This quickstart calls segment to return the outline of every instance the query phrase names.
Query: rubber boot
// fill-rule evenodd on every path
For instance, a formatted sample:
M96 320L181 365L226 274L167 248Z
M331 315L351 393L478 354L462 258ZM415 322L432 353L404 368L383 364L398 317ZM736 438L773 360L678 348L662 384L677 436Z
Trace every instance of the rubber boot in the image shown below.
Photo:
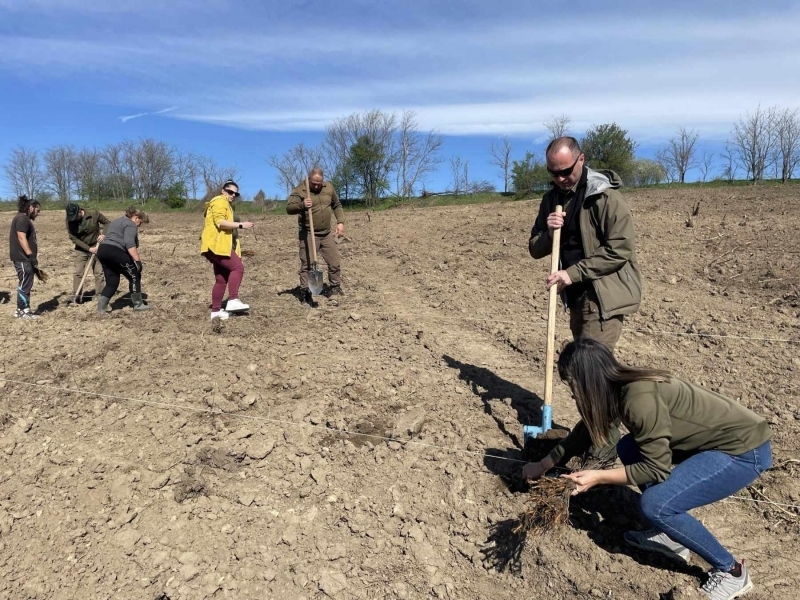
M97 314L101 315L105 315L108 311L108 307L110 300L110 298L100 295L98 301L96 309Z
M133 311L145 311L150 310L150 306L144 303L141 293L131 293L130 297L133 304Z

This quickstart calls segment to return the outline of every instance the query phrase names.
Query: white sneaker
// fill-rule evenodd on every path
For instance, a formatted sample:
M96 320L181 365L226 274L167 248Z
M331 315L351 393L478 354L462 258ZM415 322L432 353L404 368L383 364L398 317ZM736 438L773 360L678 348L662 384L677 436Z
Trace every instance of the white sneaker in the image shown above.
M235 299L229 299L226 306L225 310L230 313L231 312L239 312L246 311L250 309L249 305L243 303L237 298Z
M27 308L21 311L18 308L15 312L14 316L17 318L32 320L33 319L38 319L39 317L31 312L29 308Z
M225 310L220 309L222 310L211 312L211 317L210 315L211 320L218 319L222 320L226 320L229 319L229 313Z

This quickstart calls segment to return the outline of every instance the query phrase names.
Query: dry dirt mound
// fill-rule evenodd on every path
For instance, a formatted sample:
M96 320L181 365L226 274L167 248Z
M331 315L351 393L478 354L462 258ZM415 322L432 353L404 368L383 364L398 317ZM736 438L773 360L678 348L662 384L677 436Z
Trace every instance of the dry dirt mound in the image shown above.
M527 499L521 479L521 422L538 420L541 401L546 296L542 285L547 265L527 257L528 223L517 225L520 210L533 219L538 203L528 202L351 215L342 248L345 296L308 311L294 297L297 265L293 218L275 217L258 221L258 241L245 231L243 246L257 252L247 259L242 295L252 314L213 325L208 321L211 269L197 253L198 216L157 214L141 231L145 289L154 310L135 315L121 298L112 316L99 322L89 305L65 308L71 284L70 256L61 213L43 213L38 221L42 266L53 276L32 294L43 315L36 323L12 320L13 304L2 304L3 364L0 416L0 598L107 598L186 599L209 598L570 598L661 599L689 597L706 565L679 566L624 548L621 533L640 524L634 490L602 488L572 501L569 526L527 539L513 532ZM646 297L640 314L629 321L618 351L626 362L659 366L728 394L768 418L775 433L776 467L740 498L701 509L695 513L752 567L756 599L795 599L799 512L794 508L750 501L768 499L783 505L800 504L800 452L798 267L800 204L792 188L655 191L631 193ZM570 427L578 418L566 389L557 387L554 407L558 427ZM9 267L0 291L13 303L15 284ZM687 212L700 199L700 211L687 228ZM564 315L560 315L560 341L570 336Z

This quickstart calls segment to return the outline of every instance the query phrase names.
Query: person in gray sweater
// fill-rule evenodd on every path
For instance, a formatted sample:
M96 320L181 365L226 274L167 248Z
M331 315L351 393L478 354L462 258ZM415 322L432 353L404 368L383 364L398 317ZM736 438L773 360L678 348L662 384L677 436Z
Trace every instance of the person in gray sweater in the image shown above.
M106 284L98 301L97 312L102 315L107 312L110 300L119 287L120 276L124 276L129 282L132 303L134 311L146 311L150 308L143 300L141 288L141 275L143 266L138 251L139 242L138 237L138 229L142 223L149 223L149 218L147 214L134 206L126 210L125 216L112 221L106 228L105 237L98 247L97 257L102 266Z

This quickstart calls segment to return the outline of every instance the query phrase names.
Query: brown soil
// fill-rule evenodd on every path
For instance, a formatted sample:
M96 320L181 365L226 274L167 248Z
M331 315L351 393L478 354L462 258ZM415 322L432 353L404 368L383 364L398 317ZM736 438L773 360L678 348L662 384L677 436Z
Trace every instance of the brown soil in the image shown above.
M306 310L292 294L298 266L293 217L265 217L243 241L256 255L247 259L242 295L253 313L213 325L209 320L211 268L197 253L201 219L190 214L156 214L140 233L145 289L154 310L135 315L123 298L110 318L96 319L91 305L65 307L71 285L70 249L61 213L43 213L38 221L42 265L51 279L34 287L33 300L43 315L37 322L12 320L15 282L9 265L0 283L3 343L0 423L0 598L70 598L161 599L238 598L571 598L660 599L689 597L706 565L696 559L686 568L623 547L622 532L639 524L634 490L602 488L572 500L569 525L528 540L513 533L527 496L520 475L522 422L539 423L544 361L547 263L530 259L525 244L538 201L500 204L348 215L347 239L341 242L345 296ZM800 505L800 452L798 267L800 204L795 187L631 192L646 297L640 313L628 321L618 352L626 362L663 368L739 399L773 424L776 467L741 497ZM764 600L797 598L799 510L732 499L695 512L751 568L756 588L748 597ZM553 406L557 428L573 426L578 416L565 388L557 382ZM692 229L685 225L686 213L698 199L703 199ZM559 343L569 337L566 317L559 315ZM794 340L788 342L709 337L698 334Z

